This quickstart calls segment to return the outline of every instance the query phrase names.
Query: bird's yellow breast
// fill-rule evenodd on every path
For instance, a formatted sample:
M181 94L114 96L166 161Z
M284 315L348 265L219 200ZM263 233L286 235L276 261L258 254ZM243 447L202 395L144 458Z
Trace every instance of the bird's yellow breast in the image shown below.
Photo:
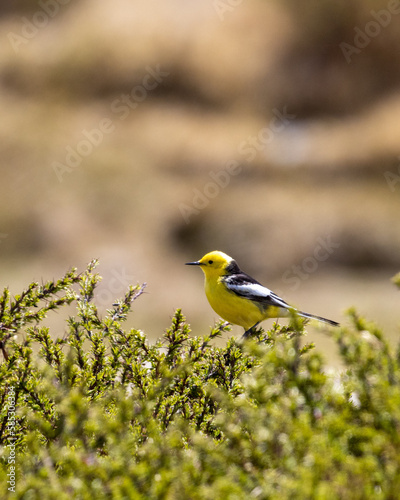
M239 296L227 289L222 280L222 277L207 279L206 276L205 285L205 291L208 301L215 312L225 320L231 323L241 326L247 330L259 322L268 317L268 314L251 301L245 298Z

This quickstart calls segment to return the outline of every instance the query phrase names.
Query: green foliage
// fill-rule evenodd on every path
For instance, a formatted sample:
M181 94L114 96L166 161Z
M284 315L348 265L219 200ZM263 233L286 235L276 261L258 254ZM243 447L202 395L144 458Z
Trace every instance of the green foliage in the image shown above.
M215 347L212 341L228 330L227 324L219 323L205 337L192 337L181 311L177 310L163 338L151 345L140 330L122 328L135 300L142 294L144 286L130 286L123 299L115 302L102 319L95 304L95 290L100 277L93 272L97 263L93 261L85 272L78 275L74 269L58 281L39 286L36 282L14 299L6 289L0 301L0 339L4 359L0 367L0 477L4 498L15 480L13 498L152 499L306 499L336 499L397 498L400 488L400 354L392 352L379 329L358 316L354 310L348 312L351 328L331 329L342 359L343 371L329 376L322 357L302 341L305 324L298 318L293 318L287 327L276 324L266 333L258 329L251 340L242 343L234 338L228 339L224 347ZM76 316L68 318L64 338L55 338L42 323L47 312L72 303L76 304Z

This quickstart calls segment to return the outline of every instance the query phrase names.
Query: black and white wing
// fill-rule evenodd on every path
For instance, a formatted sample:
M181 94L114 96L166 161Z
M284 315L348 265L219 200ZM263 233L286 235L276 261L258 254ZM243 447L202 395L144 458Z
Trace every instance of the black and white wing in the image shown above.
M240 273L228 275L222 279L229 290L239 296L256 302L265 307L272 306L287 309L295 309L288 304L275 293L245 273L240 271Z
M296 311L298 315L308 319L314 319L318 321L326 323L333 326L339 326L338 322L298 310L286 302L271 290L261 284L253 278L240 270L235 261L232 261L229 266L228 271L231 273L223 277L223 280L227 288L238 296L248 299L258 304L260 308L266 310L270 307L276 307L281 309L286 312L288 311Z

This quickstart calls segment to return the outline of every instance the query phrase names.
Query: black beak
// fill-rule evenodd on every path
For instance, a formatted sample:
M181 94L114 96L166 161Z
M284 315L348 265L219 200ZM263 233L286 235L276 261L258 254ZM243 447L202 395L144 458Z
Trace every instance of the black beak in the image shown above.
M198 261L194 261L196 262L190 262L184 264L186 265L200 265L202 264Z

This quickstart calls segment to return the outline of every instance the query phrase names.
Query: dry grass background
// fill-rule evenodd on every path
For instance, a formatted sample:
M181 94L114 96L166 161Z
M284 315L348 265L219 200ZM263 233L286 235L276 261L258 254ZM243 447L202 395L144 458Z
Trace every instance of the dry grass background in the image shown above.
M115 0L111 3L86 0L60 5L53 17L43 15L43 3L8 1L0 9L0 164L2 180L0 188L0 282L16 293L31 280L52 279L71 266L82 267L94 257L101 258L100 274L105 275L99 304L103 307L122 294L128 282L148 282L148 293L137 303L133 324L156 336L161 335L176 307L182 307L197 334L203 334L216 317L205 301L200 274L182 264L217 248L235 256L241 266L293 303L308 311L343 321L343 310L351 305L389 329L393 339L398 336L399 296L389 278L400 269L400 181L389 186L385 173L400 175L400 14L393 14L389 23L347 62L340 43L354 44L355 28L364 30L376 12L396 4L393 0L336 2L332 0L217 2ZM84 139L83 130L93 130L106 118L115 127L76 168L58 178L53 162L65 162L67 146L74 148ZM150 66L169 74L123 120L112 104L143 82ZM204 191L214 175L234 160L239 170L187 223L181 213L182 203L192 207L196 190ZM335 242L335 249L294 287L284 276L293 276L293 265L304 267L313 255L321 237ZM14 49L9 34L21 35L25 23L45 19L35 35ZM331 345L320 332L309 335L331 357ZM276 115L285 111L292 117L276 123ZM256 154L243 151L255 140ZM265 144L256 139L264 128Z

